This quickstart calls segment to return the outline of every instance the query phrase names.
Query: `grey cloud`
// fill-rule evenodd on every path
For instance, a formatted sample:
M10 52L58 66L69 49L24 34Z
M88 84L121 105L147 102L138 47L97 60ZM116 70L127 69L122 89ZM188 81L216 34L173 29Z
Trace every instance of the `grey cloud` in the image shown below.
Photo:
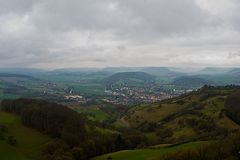
M14 13L23 14L27 12L31 11L32 7L37 3L41 2L43 0L0 0L1 7L0 8L0 14L5 14Z
M209 15L200 9L193 0L180 0L182 1L174 0L120 0L104 0L91 2L91 1L68 0L68 3L64 0L49 0L34 7L31 14L32 21L37 26L51 30L91 30L96 31L109 30L118 35L116 36L125 36L125 38L143 38L147 37L152 38L159 38L160 36L171 35L194 31L205 26L206 24L211 22Z
M144 66L145 65L209 65L240 65L239 58L231 58L237 55L240 47L240 22L240 17L238 13L240 9L240 3L236 0L229 0L234 4L228 10L213 14L194 0L90 0L86 1L82 0L12 0L4 1L0 0L1 4L0 9L0 66L26 66L51 67L55 68L62 67L90 67L95 66L134 65ZM211 0L214 4L218 5L218 0ZM215 61L216 58L220 58L218 62ZM196 0L199 1L209 2L205 0Z
M126 51L128 49L124 46L119 45L119 46L116 47L121 51Z
M236 51L234 52L230 52L228 56L230 59L239 58L240 58L240 51Z

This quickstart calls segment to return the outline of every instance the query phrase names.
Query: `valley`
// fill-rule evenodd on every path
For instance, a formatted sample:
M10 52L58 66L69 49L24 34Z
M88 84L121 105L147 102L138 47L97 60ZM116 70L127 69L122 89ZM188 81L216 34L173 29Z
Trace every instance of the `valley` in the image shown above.
M183 94L200 88L204 85L211 85L215 86L233 84L237 85L240 84L239 77L236 75L231 74L238 69L229 69L229 71L218 69L210 68L196 72L177 72L170 68L159 67L157 68L107 68L100 70L79 70L75 69L32 72L22 71L12 69L0 72L0 99L13 99L23 97L39 99L43 99L59 103L70 104L93 104L110 103L120 105L133 105L143 103L152 103L157 102ZM213 69L215 72L211 73Z
M100 107L96 105L86 107L73 105L66 107L61 105L40 100L23 99L11 100L3 100L1 104L0 121L1 126L5 128L1 132L2 138L0 145L8 158L11 159L8 155L11 153L12 158L17 157L24 160L30 160L35 159L37 155L41 156L44 160L52 157L67 157L72 160L78 155L87 159L99 160L104 159L138 159L142 160L159 159L161 160L167 156L178 154L184 155L191 151L197 153L201 151L200 149L214 146L217 143L226 143L221 142L228 139L239 133L240 129L238 115L240 115L239 107L232 107L240 103L240 88L236 86L215 87L206 85L200 89L180 96L149 104L142 104L129 107L123 106L114 106L110 104ZM52 146L58 146L54 150L50 149ZM83 137L89 137L88 140L83 140ZM24 138L28 133L32 136ZM60 148L64 149L61 151L57 150ZM219 152L212 149L213 152ZM87 149L91 148L91 152Z
M240 6L240 0L92 0L0 0L0 154L0 160L240 160Z
M235 153L236 146L232 144L240 133L239 107L240 101L240 89L237 78L227 78L220 83L218 77L231 74L229 72L216 75L216 80L213 76L193 75L173 72L164 68L164 72L156 72L156 69L136 69L129 72L108 71L86 72L69 72L61 71L34 73L26 75L13 73L5 74L0 74L1 103L0 108L0 154L10 160L17 157L21 160L38 160L37 156L42 160L56 159L65 160L81 160L124 159L129 160L133 159L146 160L171 160L175 157L183 157L189 154L195 157L199 156L203 149L210 150L214 153L219 153L215 146L227 142L226 148ZM206 160L211 160L210 153L205 152ZM224 157L230 157L229 153L224 153ZM165 76L165 80L157 76ZM148 71L148 74L141 70Z

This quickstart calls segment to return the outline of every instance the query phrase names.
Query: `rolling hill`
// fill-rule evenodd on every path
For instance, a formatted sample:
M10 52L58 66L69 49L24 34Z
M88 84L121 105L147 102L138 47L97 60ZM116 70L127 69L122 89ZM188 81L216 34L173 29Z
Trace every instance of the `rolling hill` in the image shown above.
M27 75L34 75L40 73L46 72L46 70L39 69L33 68L0 68L0 73L16 74Z
M240 93L240 89L233 88L209 87L207 86L199 90L173 99L165 100L160 103L141 105L133 108L129 110L127 114L120 119L118 123L123 124L121 125L126 126L140 130L156 140L160 143L167 143L189 141L196 139L212 139L233 133L240 130L240 126L230 118L226 115L225 108L225 103L229 98L232 94Z
M203 78L202 77L194 76L181 76L183 77L179 77L175 79L172 83L174 85L179 87L188 88L199 88L205 85L212 85L215 83L211 81Z
M185 75L185 74L180 72L174 71L169 68L165 67L146 67L148 68L143 68L142 71L155 76L166 77L174 78Z
M39 85L43 82L37 78L28 75L20 74L4 73L0 73L0 99L8 99L8 98L12 99L17 98L24 95L24 94L29 93L32 89L31 87L35 85L35 86L41 86ZM38 87L34 87L36 88Z
M236 77L240 77L240 68L234 68L236 69L232 69L232 70L228 72L228 74L233 76Z
M213 67L207 67L199 71L194 73L196 75L211 75L222 74L226 74L234 68L223 68L217 67L219 68Z
M132 86L141 85L139 86L146 84L146 83L150 83L154 82L154 76L148 74L144 72L122 72L114 74L103 80L103 83L107 84L108 86L111 85L123 85Z

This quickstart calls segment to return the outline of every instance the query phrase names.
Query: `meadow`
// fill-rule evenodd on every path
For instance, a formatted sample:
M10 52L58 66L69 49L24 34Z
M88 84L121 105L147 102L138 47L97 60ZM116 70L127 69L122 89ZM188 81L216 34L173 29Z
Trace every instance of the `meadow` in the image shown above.
M107 119L108 117L108 115L104 112L98 108L89 108L91 107L86 108L74 107L76 108L72 108L79 113L81 113L87 115L89 119L98 121L102 121Z
M28 128L22 125L20 118L20 117L16 116L16 115L0 111L0 124L6 126L6 137L11 136L13 136L16 140L16 144L14 145L10 145L5 138L5 140L0 140L0 150L1 160L31 160L37 157L40 153L43 146L51 140L48 136L42 134L33 129Z

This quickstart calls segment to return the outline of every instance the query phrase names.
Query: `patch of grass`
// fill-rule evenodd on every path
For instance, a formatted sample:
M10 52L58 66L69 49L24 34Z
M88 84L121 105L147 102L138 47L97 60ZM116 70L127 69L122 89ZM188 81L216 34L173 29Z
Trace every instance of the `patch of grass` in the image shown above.
M155 132L149 132L151 133L147 133L145 134L149 141L152 142L156 142L158 138Z
M1 141L0 142L0 158L4 160L17 160L15 159L20 160L31 160L31 159L24 155L20 152L14 147L9 145L10 144L4 143Z
M90 119L98 121L102 121L106 119L107 119L108 115L104 112L98 108L90 109L75 108L76 109L73 109L79 113L88 114Z
M78 83L72 83L72 84L68 86L72 87L75 91L85 94L96 95L104 95L105 86L100 84L90 84L92 83L82 85Z
M16 99L20 97L19 95L13 94L5 94L0 92L0 100L7 99Z
M151 160L156 159L162 156L167 153L175 152L179 150L190 149L188 148L195 149L198 147L200 147L209 143L211 142L205 141L198 141L196 142L192 142L184 144L178 145L171 147L162 147L154 149L146 149L130 150L126 150L112 153L97 157L96 157L91 160L106 160L109 158L107 157L112 157L112 160Z
M7 129L7 136L12 136L16 139L17 143L13 146L8 144L6 140L0 140L0 159L3 160L31 160L35 158L40 154L41 150L44 145L45 144L51 140L50 138L40 133L35 130L28 128L22 125L21 122L20 117L16 116L16 115L4 112L0 112L0 124L6 125Z

